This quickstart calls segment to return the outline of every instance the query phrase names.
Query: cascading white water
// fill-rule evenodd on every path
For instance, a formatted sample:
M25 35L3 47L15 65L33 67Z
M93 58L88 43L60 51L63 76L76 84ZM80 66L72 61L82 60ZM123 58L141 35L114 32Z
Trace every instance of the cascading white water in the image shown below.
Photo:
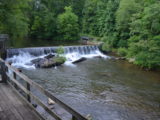
M55 53L57 47L46 47L44 48L32 48L16 49L12 49L8 50L8 59L7 57L6 61L11 62L13 66L19 67L23 67L29 69L35 69L35 67L32 63L31 65L31 60L38 58L42 58L47 55ZM97 46L66 46L68 47L64 47L65 53L63 56L65 56L67 60L66 61L64 65L72 66L76 66L71 63L83 57L84 58L92 58L97 57L108 58L110 57L103 54L102 54Z

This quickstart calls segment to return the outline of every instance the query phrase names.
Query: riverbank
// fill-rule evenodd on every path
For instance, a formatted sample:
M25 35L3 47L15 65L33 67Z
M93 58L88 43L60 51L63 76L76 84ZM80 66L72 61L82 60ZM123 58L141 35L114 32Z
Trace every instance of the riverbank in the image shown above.
M121 56L118 52L118 49L115 49L106 53L109 53L107 55L115 57L119 60L122 60L127 61L127 62L132 64L136 66L140 69L147 71L153 71L160 72L160 68L156 67L158 68L149 68L138 65L135 63L135 58L129 58L125 56Z
M100 51L104 54L111 56L116 57L117 60L126 60L128 62L133 64L137 66L141 69L148 71L160 71L160 66L152 67L148 67L138 64L137 59L136 61L136 56L134 57L129 57L129 56L127 52L129 51L125 48L107 48L109 47L105 48L104 45L106 43L101 43L99 46ZM146 60L142 61L140 62L146 62L144 61Z

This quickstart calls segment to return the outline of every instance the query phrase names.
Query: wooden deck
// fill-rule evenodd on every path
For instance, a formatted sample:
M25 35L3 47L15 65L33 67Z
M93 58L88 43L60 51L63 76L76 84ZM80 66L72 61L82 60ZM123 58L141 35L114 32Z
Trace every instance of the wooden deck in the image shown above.
M15 92L13 90L10 86L3 83L0 83L0 120L39 120L41 119L31 107Z
M38 96L35 96L33 92L30 89L31 87L39 91L39 92L52 100L58 105L70 114L72 118L70 119L75 120L88 120L88 119L63 102L53 95L53 94L46 90L41 86L33 81L21 72L16 68L15 68L8 63L4 61L4 60L0 58L0 80L2 77L2 80L0 82L0 120L38 120L40 119L44 120L43 116L38 112L36 110L31 103L33 101L40 106L52 117L57 120L62 120L61 116L58 115L42 101L40 100ZM17 78L18 78L26 84L24 84L18 82ZM24 92L24 94L20 93L16 88L17 88ZM10 74L9 72L10 69Z

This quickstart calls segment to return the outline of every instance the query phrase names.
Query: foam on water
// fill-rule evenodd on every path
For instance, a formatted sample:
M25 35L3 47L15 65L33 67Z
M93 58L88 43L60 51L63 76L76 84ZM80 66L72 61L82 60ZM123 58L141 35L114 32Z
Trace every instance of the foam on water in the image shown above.
M81 54L77 52L69 53L65 55L65 56L67 60L65 63L65 65L71 66L75 66L75 65L71 63L83 57L89 59L97 57L101 57L107 59L105 58L109 58L110 57L103 54L98 50L97 49L94 53L86 54Z
M33 56L30 54L26 52L20 52L20 54L18 55L14 55L13 57L9 58L8 57L6 61L9 62L11 62L13 66L18 67L18 68L21 67L29 69L35 69L35 66L31 64L31 60L38 58L38 57Z
M77 66L71 63L83 57L87 58L88 59L94 58L95 57L108 58L110 57L103 54L98 50L100 49L95 48L97 49L91 49L87 50L90 52L85 52L85 47L83 52L83 49L81 52L76 49L74 50L65 52L65 53L66 54L62 55L66 57L66 61L64 65L74 67L75 67ZM18 67L18 68L21 67L28 69L35 69L35 67L31 62L31 60L33 60L37 58L42 58L47 55L52 53L44 54L42 54L38 56L31 55L29 52L23 51L20 50L18 55L15 55L9 58L8 57L6 61L11 62L13 66Z

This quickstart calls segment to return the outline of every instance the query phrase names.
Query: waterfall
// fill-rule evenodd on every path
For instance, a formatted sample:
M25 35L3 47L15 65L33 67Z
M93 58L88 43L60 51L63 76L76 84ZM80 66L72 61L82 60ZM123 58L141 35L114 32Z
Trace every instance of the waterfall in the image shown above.
M7 51L7 58L13 57L14 55L18 55L22 53L29 53L31 55L36 56L40 56L46 54L56 53L56 49L59 47L37 47L35 48L25 48L9 49ZM98 46L65 46L64 48L65 54L69 53L73 53L76 52L83 55L88 54L92 54L96 52L98 50L99 50Z
M56 50L60 47L37 47L35 48L23 48L11 49L7 49L7 61L13 63L11 64L18 67L33 68L35 67L29 62L32 60L37 58L41 58L49 54L56 54ZM72 65L72 62L83 57L87 58L91 58L99 56L106 58L108 56L103 55L100 51L98 47L99 46L93 45L90 45L86 46L64 46L64 56L65 56L67 60L65 64L66 65Z

